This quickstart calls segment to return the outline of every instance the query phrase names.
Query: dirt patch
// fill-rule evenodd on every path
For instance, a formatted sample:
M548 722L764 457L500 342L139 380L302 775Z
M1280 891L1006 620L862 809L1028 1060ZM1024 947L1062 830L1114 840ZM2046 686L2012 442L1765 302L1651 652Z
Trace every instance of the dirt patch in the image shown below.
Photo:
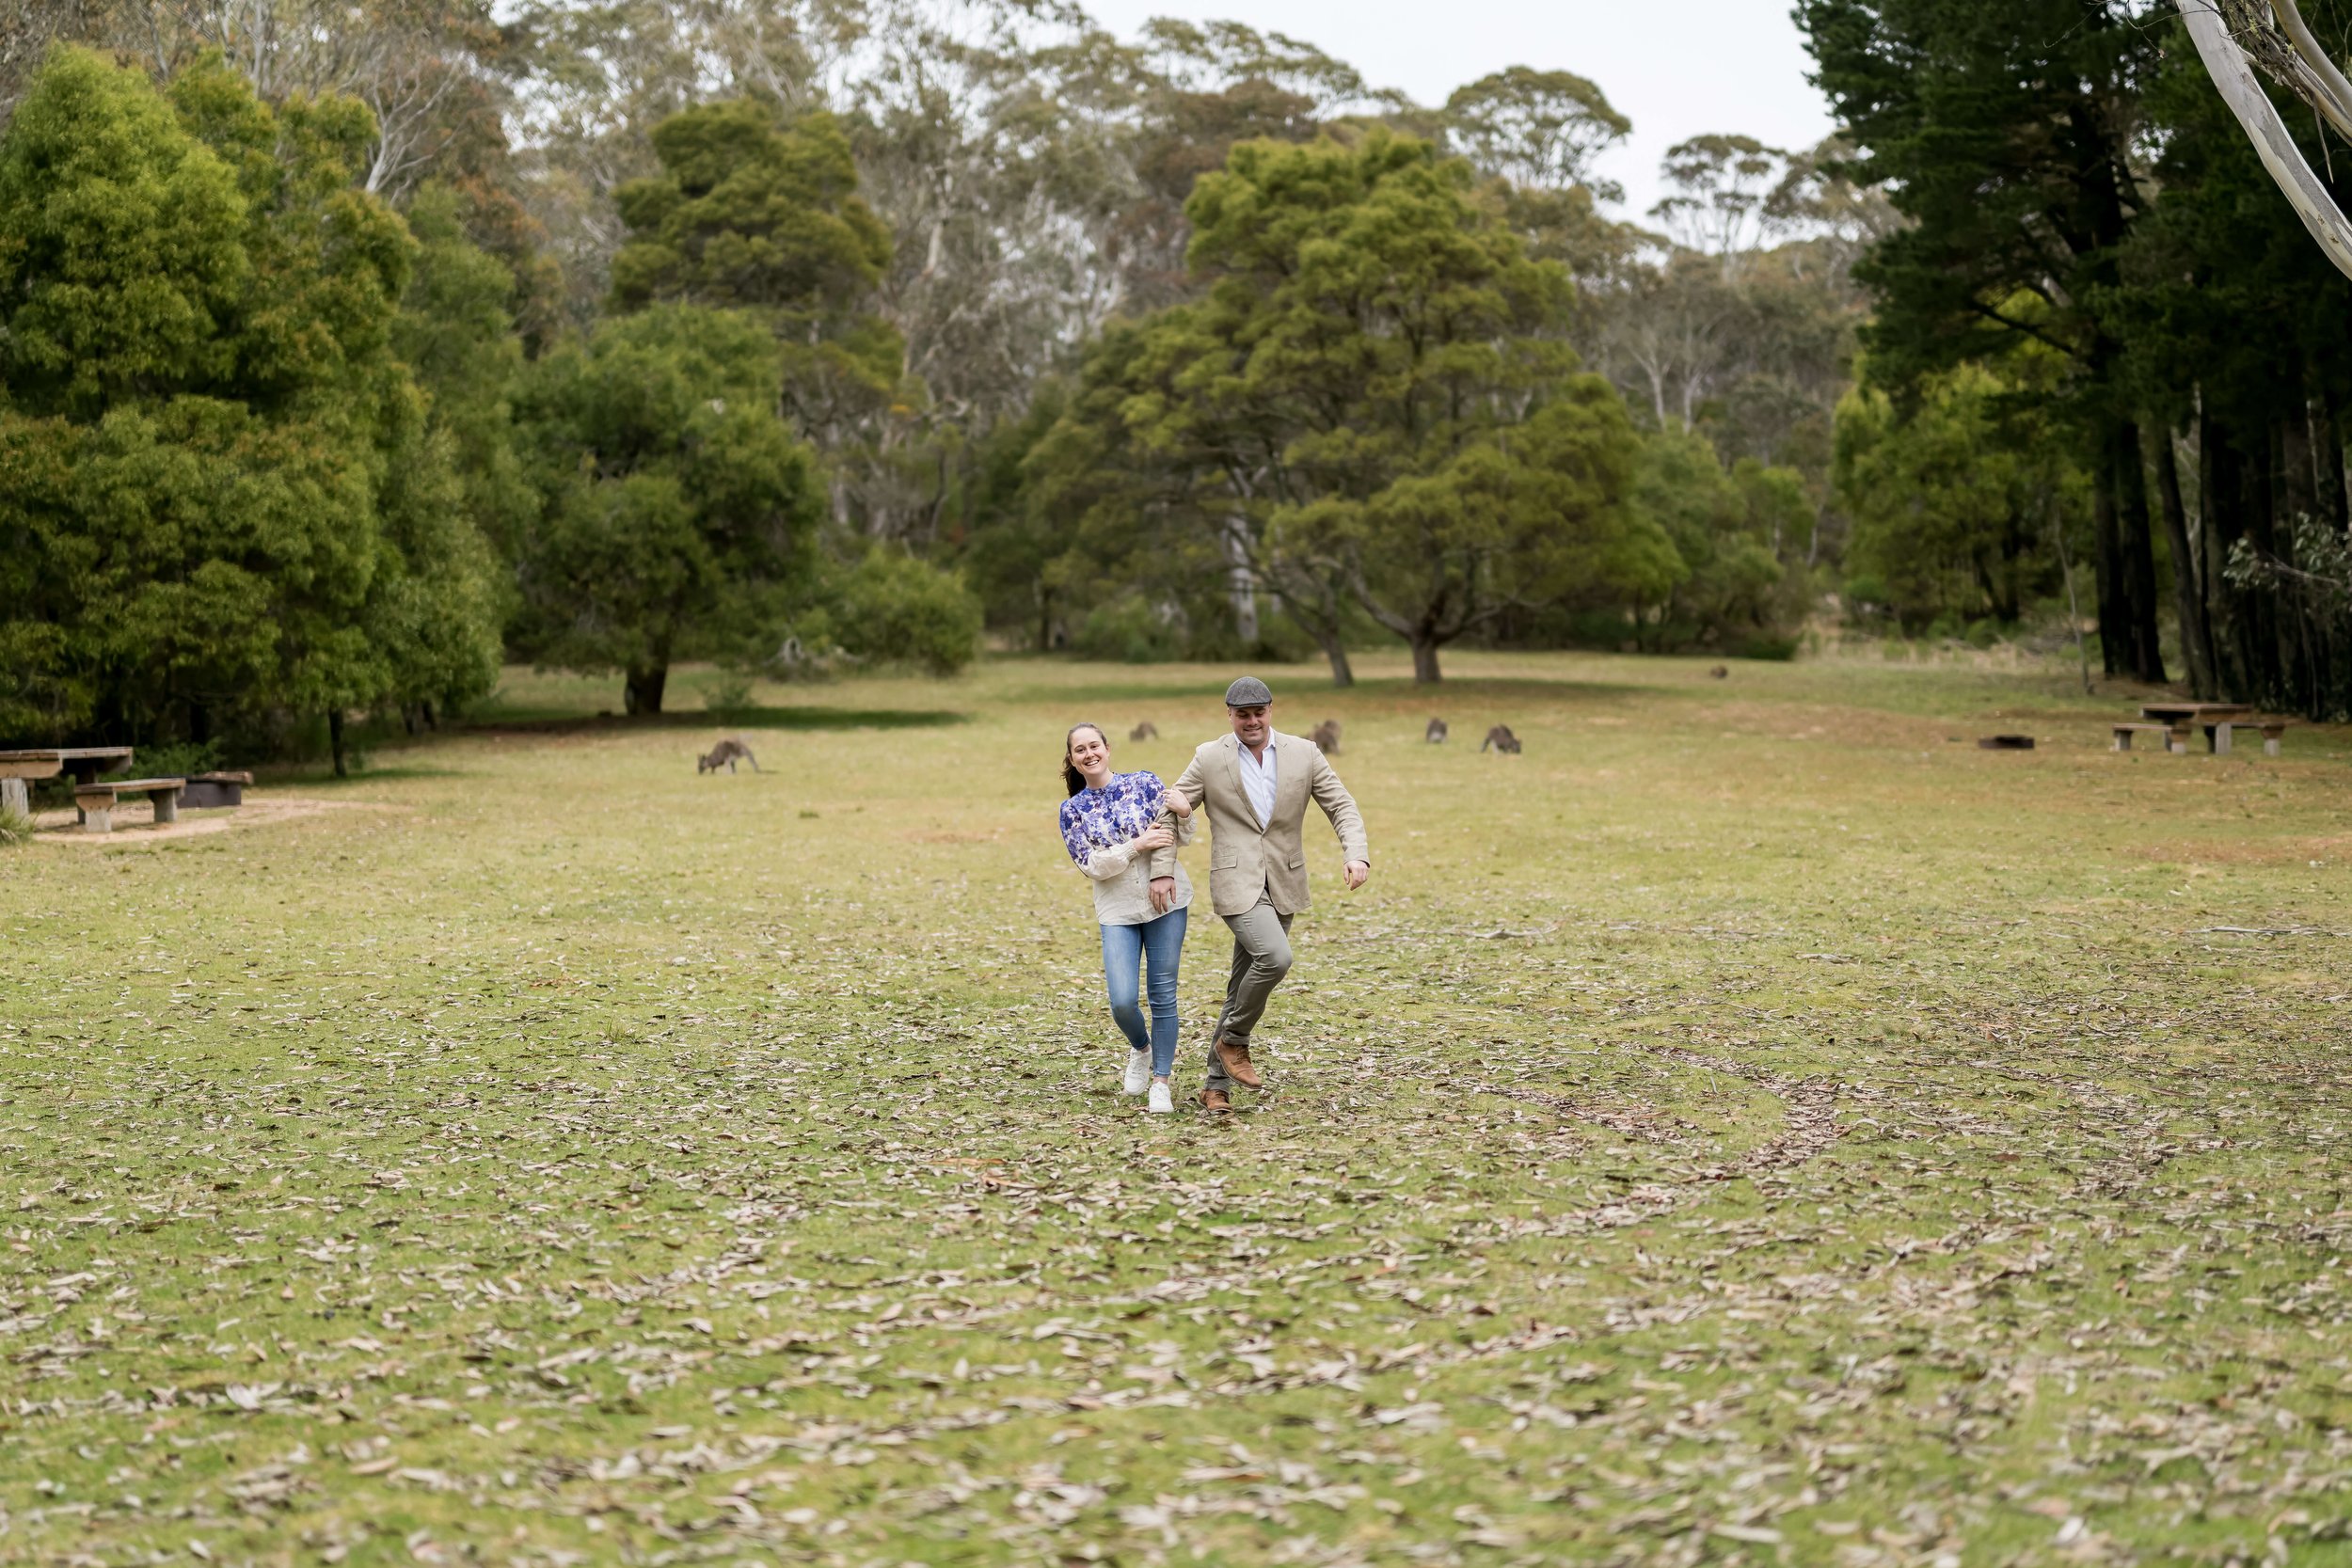
M114 830L106 834L82 832L72 807L36 813L36 843L88 847L148 846L226 832L233 829L277 824L340 810L382 809L370 802L329 801L311 799L275 797L248 801L238 807L194 811L183 809L176 822L158 826L151 821L151 806L127 801L116 806Z
M2352 833L2255 842L2206 840L2162 840L2135 848L2136 857L2163 863L2185 865L2269 865L2340 861L2352 852Z

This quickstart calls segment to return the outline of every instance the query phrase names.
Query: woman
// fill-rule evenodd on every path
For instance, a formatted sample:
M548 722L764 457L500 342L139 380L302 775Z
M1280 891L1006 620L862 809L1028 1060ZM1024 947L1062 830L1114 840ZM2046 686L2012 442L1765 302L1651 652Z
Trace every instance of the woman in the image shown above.
M1121 1086L1128 1095L1149 1094L1148 1112L1172 1114L1170 1080L1176 1045L1178 973L1192 889L1183 866L1171 863L1172 878L1163 885L1152 881L1150 863L1153 851L1191 842L1195 828L1190 805L1150 772L1112 773L1107 741L1098 726L1083 723L1068 731L1062 772L1068 797L1058 810L1062 838L1075 864L1090 878L1101 933L1105 982L1113 1017L1132 1047ZM1150 1023L1140 1004L1143 964L1148 957Z

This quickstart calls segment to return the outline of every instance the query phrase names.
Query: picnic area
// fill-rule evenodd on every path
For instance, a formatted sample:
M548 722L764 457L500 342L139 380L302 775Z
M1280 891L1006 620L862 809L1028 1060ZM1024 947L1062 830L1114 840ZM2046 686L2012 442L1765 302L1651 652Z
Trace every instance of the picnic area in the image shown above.
M2345 996L2348 733L2306 724L2281 755L2112 752L2117 696L1979 666L1702 661L1468 654L1439 692L1415 689L1398 653L1334 694L1306 667L1268 670L1286 729L1337 718L1375 861L1370 886L1344 896L1318 818L1290 990L1260 1039L1270 1085L1228 1120L1143 1118L1120 1094L1087 895L1054 833L1056 745L1077 718L1160 736L1113 748L1118 766L1172 771L1216 725L1223 669L990 661L965 679L759 689L751 719L723 727L596 721L603 688L515 670L472 729L378 754L353 779L268 771L256 793L335 809L149 847L35 842L0 859L0 1157L10 1267L0 1278L0 1556L33 1562L1824 1562L2331 1561L2347 1507ZM1224 957L1205 918L1184 977L1187 1081ZM696 774L713 736L740 733L763 770ZM1979 751L1988 730L2033 733L2032 752ZM1523 752L1478 752L1499 721Z

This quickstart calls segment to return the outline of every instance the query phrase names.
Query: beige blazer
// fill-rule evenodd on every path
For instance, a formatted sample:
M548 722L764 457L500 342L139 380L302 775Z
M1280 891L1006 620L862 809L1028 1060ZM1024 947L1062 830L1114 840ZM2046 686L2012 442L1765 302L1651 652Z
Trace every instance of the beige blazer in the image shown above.
M1273 731L1268 740L1277 756L1277 789L1271 824L1262 829L1241 779L1238 738L1230 734L1202 745L1171 788L1206 813L1211 831L1210 886L1212 907L1220 917L1247 912L1264 895L1279 913L1291 914L1311 907L1303 839L1305 808L1311 797L1332 822L1345 860L1370 862L1366 834L1356 803L1318 747L1303 738Z

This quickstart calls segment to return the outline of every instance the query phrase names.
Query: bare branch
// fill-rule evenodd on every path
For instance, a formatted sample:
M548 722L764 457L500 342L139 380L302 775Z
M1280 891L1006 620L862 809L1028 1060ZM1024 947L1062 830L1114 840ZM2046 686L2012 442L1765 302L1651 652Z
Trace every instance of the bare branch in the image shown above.
M2213 0L2176 0L2186 28L2216 87L2249 135L2263 165L2310 232L2338 270L2352 277L2352 227L2329 192L2312 170L2276 108L2254 75L2248 52L2241 48ZM2306 79L2316 80L2299 55L2290 55ZM2283 36L2266 27L2255 37L2283 40ZM2276 74L2279 68L2265 55L2263 64ZM2293 80L2281 84L2299 91Z

